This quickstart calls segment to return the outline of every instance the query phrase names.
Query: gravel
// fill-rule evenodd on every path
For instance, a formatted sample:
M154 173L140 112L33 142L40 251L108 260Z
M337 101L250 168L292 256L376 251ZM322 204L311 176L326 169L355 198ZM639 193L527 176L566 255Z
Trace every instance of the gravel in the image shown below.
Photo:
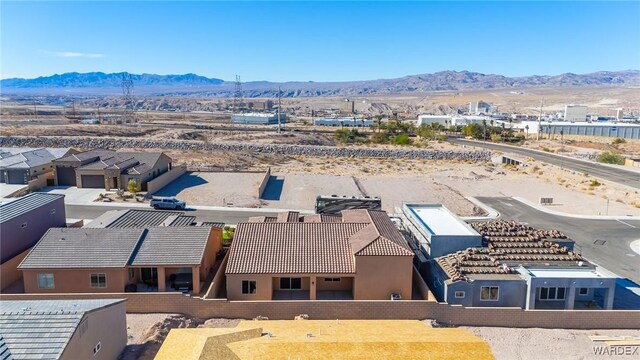
M91 149L96 148L110 149L131 148L152 148L188 151L218 151L266 153L289 155L321 156L359 158L400 158L434 160L461 160L479 162L489 161L492 155L491 151L455 151L416 149L383 149L360 147L345 147L302 145L268 144L238 143L228 143L181 140L157 140L130 138L88 137L45 137L23 136L5 136L0 138L1 146L26 147L67 147Z

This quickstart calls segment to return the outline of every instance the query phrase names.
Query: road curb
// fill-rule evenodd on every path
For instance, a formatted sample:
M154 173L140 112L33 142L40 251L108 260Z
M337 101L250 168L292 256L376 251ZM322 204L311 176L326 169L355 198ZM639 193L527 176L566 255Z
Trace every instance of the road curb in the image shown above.
M500 217L500 213L496 210L484 203L474 197L468 196L467 195L466 199L475 205L481 208L489 214L485 216L460 217L466 221L475 221L492 220L496 219Z
M634 215L626 216L588 215L584 215L572 214L562 212L550 209L543 207L524 198L520 197L512 197L512 199L516 200L522 203L539 211L552 215L573 218L593 220L640 220L640 216L632 216Z

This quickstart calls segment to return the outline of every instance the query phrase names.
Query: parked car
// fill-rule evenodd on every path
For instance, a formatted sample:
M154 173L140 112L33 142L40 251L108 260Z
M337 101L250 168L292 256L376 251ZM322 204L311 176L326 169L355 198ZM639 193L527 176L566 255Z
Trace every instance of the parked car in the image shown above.
M184 210L186 207L186 203L183 201L181 201L174 197L153 197L149 205L155 209L167 209Z
M173 287L175 290L179 290L186 289L191 290L193 289L192 274L186 273L179 273L181 274L176 274L176 276L173 282Z

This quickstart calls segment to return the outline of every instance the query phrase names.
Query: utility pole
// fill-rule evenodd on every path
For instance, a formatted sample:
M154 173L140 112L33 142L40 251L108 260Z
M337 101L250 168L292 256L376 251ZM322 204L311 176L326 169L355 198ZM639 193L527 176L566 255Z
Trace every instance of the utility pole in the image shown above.
M235 88L234 92L233 107L233 113L238 113L242 111L242 91L241 80L239 75L236 75Z
M538 130L537 139L535 140L540 140L541 127L541 123L543 104L543 99L541 99L540 108L538 119Z
M278 87L278 98L277 96L278 103L277 114L278 126L277 133L280 134L281 132L281 120L280 116L281 112L280 107L281 109L280 92L280 87Z
M38 103L34 103L34 108L35 118L36 122L38 119L37 104Z
M127 73L122 73L122 85L123 95L122 99L124 104L124 112L122 122L123 126L128 122L134 122L134 114L133 87L133 81L131 75Z

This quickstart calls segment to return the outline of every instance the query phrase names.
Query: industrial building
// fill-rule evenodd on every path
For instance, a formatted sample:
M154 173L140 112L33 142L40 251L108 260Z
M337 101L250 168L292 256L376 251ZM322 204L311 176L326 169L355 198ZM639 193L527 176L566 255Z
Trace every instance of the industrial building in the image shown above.
M429 125L435 123L440 124L444 126L449 126L453 125L453 117L448 115L419 115L416 125L418 126L423 125Z
M468 113L471 115L491 114L493 111L493 104L482 101L477 101L479 102L470 102L469 105Z
M314 125L318 126L351 127L370 127L374 125L374 120L362 119L358 119L354 117L349 117L345 118L322 118L314 119Z
M4 360L37 359L77 360L82 359L109 360L117 359L127 345L126 299L109 299L73 300L32 300L0 301L0 358Z
M535 134L539 133L545 135L557 136L564 135L601 136L602 137L611 137L631 139L640 139L640 124L603 122L575 122L573 123L565 121L561 122L550 122L524 121L518 124L514 124L514 128L518 128L531 134Z
M587 106L570 104L565 106L564 119L565 121L574 122L584 122L587 118Z
M473 228L441 204L404 204L401 209L401 216L404 226L409 232L411 246L417 255L420 262L425 262L430 258L441 256L471 247L478 247L482 245L482 237Z
M231 119L233 124L262 124L260 125L279 124L277 113L254 113L246 113L232 114ZM280 123L286 123L286 116L283 112L280 115Z

